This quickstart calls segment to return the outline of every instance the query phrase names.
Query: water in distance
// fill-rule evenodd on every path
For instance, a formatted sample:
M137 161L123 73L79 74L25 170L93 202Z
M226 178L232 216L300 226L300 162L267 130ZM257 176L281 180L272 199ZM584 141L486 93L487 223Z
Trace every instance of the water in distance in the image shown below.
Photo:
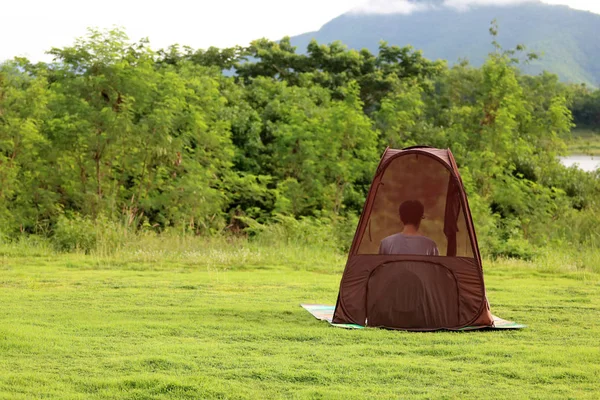
M564 166L570 167L577 164L580 169L590 172L600 168L600 156L593 156L577 154L573 154L566 157L561 157L561 161Z

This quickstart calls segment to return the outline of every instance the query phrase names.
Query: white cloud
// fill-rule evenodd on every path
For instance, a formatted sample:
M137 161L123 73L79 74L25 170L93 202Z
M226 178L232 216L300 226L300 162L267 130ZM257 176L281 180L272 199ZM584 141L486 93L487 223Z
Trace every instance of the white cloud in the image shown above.
M471 6L506 6L524 3L531 2L541 2L538 0L446 0L444 3L445 6L455 8L462 10L468 9Z
M355 13L376 14L410 14L414 12L424 11L442 7L449 7L461 10L465 10L472 6L490 5L495 6L505 6L528 2L539 2L539 0L425 0L421 1L399 0L368 0L351 11Z
M433 8L435 5L424 3L416 3L405 0L370 0L353 9L351 13L378 14L410 14L414 12L427 10Z

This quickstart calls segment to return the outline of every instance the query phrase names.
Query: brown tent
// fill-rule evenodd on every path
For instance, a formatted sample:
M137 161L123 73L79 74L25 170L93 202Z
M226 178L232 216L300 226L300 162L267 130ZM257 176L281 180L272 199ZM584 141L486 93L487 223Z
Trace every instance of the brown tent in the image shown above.
M461 329L467 327L491 327L494 323L486 297L480 253L465 191L451 151L420 146L398 150L386 148L375 175L354 238L342 279L332 323L347 323L367 326L409 330ZM398 254L382 251L382 240L393 236L392 240L421 240L431 244L432 251L411 254L410 250ZM404 229L398 206L404 203L420 203L419 207L406 210L419 214L420 224L418 234L408 238L402 234L396 235Z

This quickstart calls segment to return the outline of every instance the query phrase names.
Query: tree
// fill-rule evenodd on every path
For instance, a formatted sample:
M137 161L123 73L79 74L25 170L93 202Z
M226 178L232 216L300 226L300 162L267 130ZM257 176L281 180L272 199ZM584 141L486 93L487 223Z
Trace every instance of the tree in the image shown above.
M41 127L46 115L46 105L48 98L45 75L33 76L25 71L26 61L17 59L0 65L0 223L5 234L17 230L31 232L42 231L47 228L49 219L58 211L54 205L55 194L48 182L48 169L44 157L49 150L49 144L41 131Z
M229 123L220 118L226 99L220 94L218 78L212 70L183 61L175 66L168 64L156 65L155 54L144 41L131 45L121 30L103 32L91 31L87 38L78 40L74 46L50 51L55 57L55 62L49 66L53 96L49 106L52 113L47 125L48 135L59 152L53 162L61 173L60 187L64 196L62 200L73 211L92 216L107 212L111 217L123 216L131 223L147 219L148 223L163 226L184 223L196 229L208 229L220 219L225 198L220 189L222 176L227 174L233 152L229 134Z

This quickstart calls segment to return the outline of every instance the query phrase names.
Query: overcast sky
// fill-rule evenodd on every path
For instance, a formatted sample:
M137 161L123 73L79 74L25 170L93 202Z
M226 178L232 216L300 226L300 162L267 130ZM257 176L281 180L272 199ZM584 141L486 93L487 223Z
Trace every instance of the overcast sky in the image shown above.
M122 26L133 40L148 36L154 49L177 43L198 48L205 48L210 46L225 47L239 44L244 45L254 39L262 37L278 39L286 35L294 35L319 29L324 23L341 14L352 9L362 12L409 12L413 9L403 0L252 0L168 0L104 0L95 2L70 0L0 0L0 61L19 55L27 57L34 61L51 59L43 53L53 47L60 47L72 44L75 38L85 35L87 27L109 28L113 26ZM575 8L592 11L600 14L600 0L542 0L547 3L565 4ZM455 6L462 7L467 3L490 4L523 2L529 0L444 0Z

